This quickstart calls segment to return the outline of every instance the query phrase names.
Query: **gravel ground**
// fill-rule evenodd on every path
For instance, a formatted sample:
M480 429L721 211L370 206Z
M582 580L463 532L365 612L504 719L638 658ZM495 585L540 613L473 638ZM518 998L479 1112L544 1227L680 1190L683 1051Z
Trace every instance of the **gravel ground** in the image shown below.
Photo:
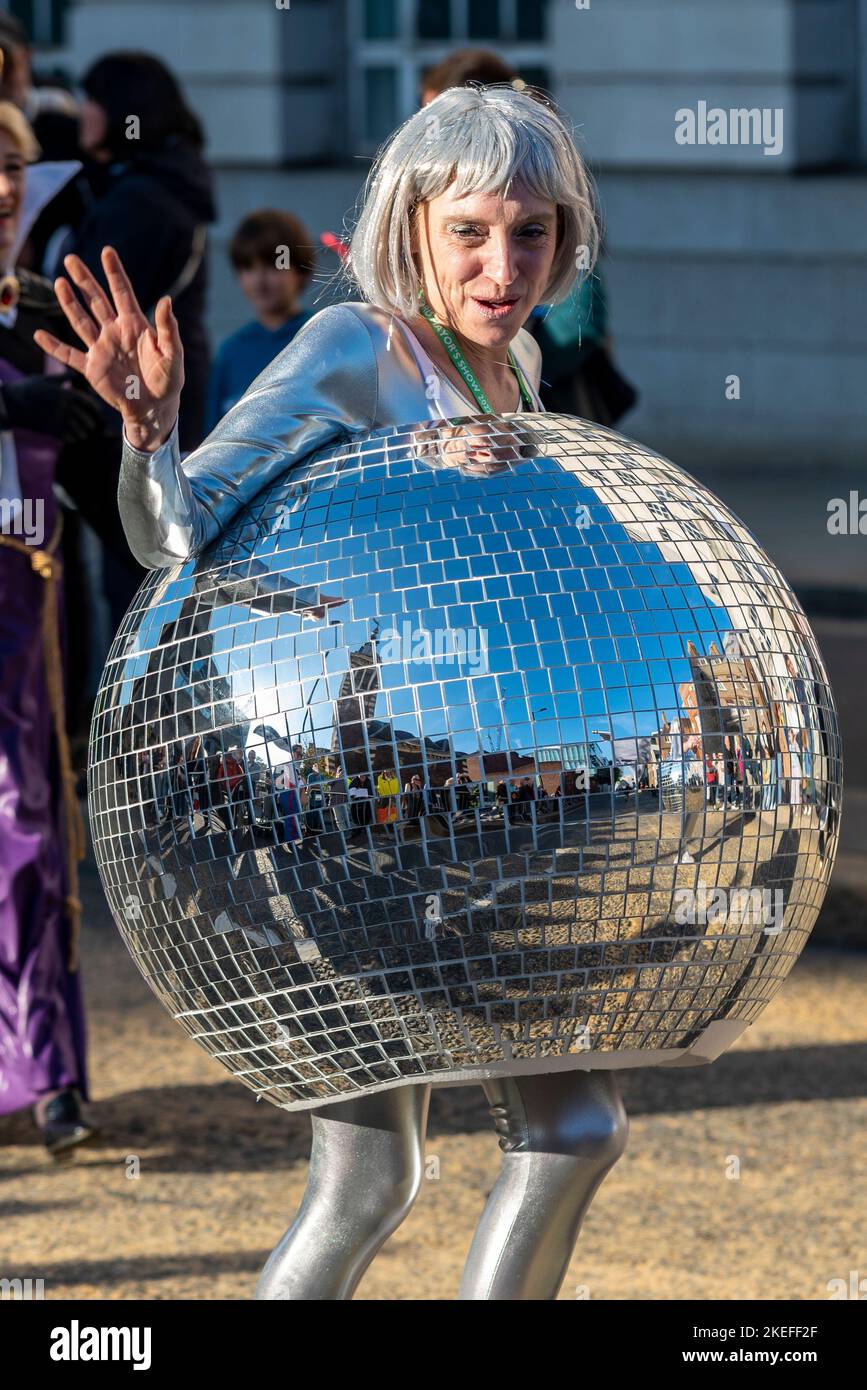
M620 1073L632 1127L627 1152L603 1184L588 1214L560 1298L655 1299L827 1299L829 1279L867 1276L867 953L821 947L806 951L776 1000L728 1054L708 1068ZM288 1224L304 1190L310 1118L258 1103L174 1025L137 973L109 918L91 865L82 876L88 918L83 940L84 976L89 1009L93 1115L102 1128L99 1141L59 1166L47 1160L28 1112L0 1119L0 1277L44 1278L46 1299L248 1299L268 1253ZM428 1142L428 1179L410 1216L376 1258L356 1297L371 1299L453 1299L475 1223L498 1171L500 1154L480 1087L434 1091ZM830 895L828 926L815 939L839 941L836 920L851 919L850 905Z

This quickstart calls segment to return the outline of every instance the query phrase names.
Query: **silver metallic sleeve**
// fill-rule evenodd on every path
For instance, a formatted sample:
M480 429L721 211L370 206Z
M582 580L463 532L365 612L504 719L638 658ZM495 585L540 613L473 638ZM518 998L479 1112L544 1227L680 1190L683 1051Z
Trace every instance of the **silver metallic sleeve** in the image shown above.
M261 489L327 442L371 429L376 415L378 375L376 355L365 320L346 305L334 305L319 312L271 362L201 444L181 461L176 424L170 438L153 454L138 452L124 439L118 494L119 512L132 553L147 569L173 566L201 552Z

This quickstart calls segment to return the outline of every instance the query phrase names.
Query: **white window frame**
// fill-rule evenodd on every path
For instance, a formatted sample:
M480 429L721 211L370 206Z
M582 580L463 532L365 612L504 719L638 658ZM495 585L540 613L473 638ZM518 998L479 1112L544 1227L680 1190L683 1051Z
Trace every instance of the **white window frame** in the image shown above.
M418 40L415 36L416 0L397 0L398 33L394 39L367 39L364 34L364 5L358 0L352 0L347 9L349 51L352 56L348 82L349 146L352 155L368 155L374 153L376 145L366 139L367 114L365 96L365 73L367 68L380 66L396 68L397 74L398 124L416 110L418 105L418 72L420 68L434 66L457 47L494 45L503 58L518 69L524 66L544 66L550 62L550 47L546 41L518 41L517 36L518 0L500 0L503 37L489 40L468 38L470 0L440 0L451 7L452 37L444 40Z

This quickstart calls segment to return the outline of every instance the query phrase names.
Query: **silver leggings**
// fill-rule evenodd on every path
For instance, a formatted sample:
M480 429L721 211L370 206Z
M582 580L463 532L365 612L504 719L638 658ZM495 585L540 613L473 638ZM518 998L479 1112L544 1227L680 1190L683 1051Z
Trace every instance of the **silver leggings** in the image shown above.
M549 1300L557 1297L585 1214L599 1186L625 1148L629 1122L612 1072L573 1071L500 1079L482 1084L503 1152L502 1168L476 1228L461 1282L460 1300ZM307 1187L297 1216L265 1264L256 1289L256 1299L350 1300L378 1250L408 1214L421 1185L431 1085L410 1085L312 1110L313 1140Z

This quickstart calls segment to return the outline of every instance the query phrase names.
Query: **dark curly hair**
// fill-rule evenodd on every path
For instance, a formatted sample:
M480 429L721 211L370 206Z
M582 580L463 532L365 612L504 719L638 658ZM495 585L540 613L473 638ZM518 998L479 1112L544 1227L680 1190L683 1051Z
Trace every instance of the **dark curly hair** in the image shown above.
M134 142L137 152L153 153L164 148L172 137L184 139L200 151L205 145L205 137L199 120L186 103L177 79L159 58L145 51L121 50L102 55L83 75L81 86L86 95L106 111L107 129L103 144L115 158L129 158L131 143L127 136L127 123L131 114L140 120L140 137Z

